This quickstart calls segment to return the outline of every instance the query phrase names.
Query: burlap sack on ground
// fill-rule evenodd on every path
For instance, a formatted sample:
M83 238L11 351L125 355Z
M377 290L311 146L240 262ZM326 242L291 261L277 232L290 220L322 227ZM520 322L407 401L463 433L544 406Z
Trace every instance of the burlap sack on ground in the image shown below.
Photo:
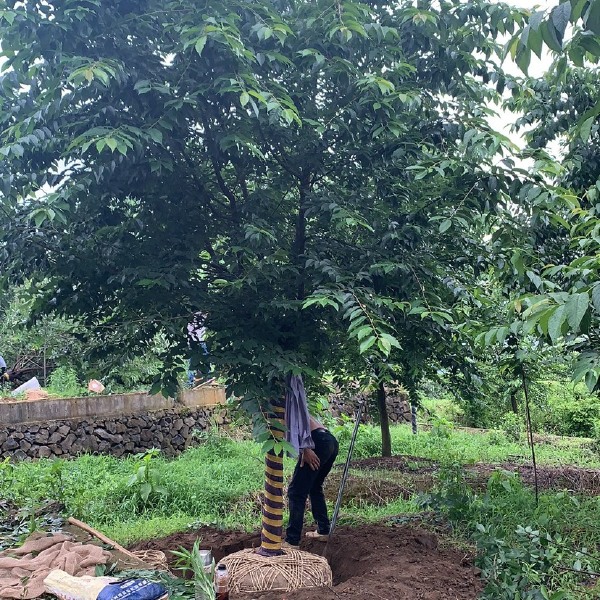
M73 542L69 537L63 534L56 534L49 536L42 536L35 534L28 538L21 547L0 552L0 599L17 599L28 600L37 598L44 594L44 579L53 569L59 569L71 575L94 575L96 565L107 564L111 558L111 554L98 546Z

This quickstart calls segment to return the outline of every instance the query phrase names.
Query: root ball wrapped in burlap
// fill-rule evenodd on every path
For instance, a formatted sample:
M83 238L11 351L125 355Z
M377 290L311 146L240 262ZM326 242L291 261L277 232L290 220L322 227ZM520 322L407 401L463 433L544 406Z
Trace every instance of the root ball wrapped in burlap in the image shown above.
M331 569L325 558L307 552L296 550L286 550L284 555L272 557L265 557L256 553L254 549L246 549L227 556L221 560L219 564L225 564L229 574L229 588L231 592L244 593L274 590L287 591L303 588L319 587L332 585L332 574Z

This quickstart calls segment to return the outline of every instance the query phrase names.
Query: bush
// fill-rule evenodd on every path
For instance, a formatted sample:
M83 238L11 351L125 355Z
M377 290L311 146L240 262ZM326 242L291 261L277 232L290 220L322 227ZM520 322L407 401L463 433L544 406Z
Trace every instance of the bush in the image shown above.
M431 420L431 428L430 433L433 438L442 439L446 440L451 438L454 427L453 423L442 417L437 417Z
M487 433L487 440L490 445L502 445L507 443L508 437L504 431L496 429L493 429Z
M507 414L502 418L501 427L506 436L509 440L517 442L521 440L524 428L523 420L521 416L512 412Z
M69 366L61 366L53 371L49 379L48 391L52 394L63 397L75 397L86 393L86 390L80 383L75 369Z
M365 458L373 456L381 456L382 448L381 432L379 428L369 425L364 425L360 424L353 452L353 458ZM343 457L347 455L354 426L353 418L342 416L342 424L333 429L333 433L337 437L340 447L340 455Z
M562 435L590 437L594 437L596 424L600 418L600 400L595 396L589 395L576 390L572 398L561 402L556 402L550 401L550 410L547 415L545 428L557 434Z

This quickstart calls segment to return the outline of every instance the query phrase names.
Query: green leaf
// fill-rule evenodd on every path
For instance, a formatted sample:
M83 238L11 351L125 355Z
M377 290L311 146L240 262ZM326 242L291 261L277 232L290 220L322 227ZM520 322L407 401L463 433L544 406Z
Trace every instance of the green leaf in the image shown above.
M510 261L513 266L519 275L523 275L524 271L524 267L522 254L521 254L520 250L516 250L513 254Z
M391 345L388 340L382 339L384 338L379 338L377 342L379 350L387 357L389 354L391 350Z
M599 376L597 372L593 370L589 370L585 376L585 383L589 391L592 392L594 391L598 382L598 378Z
M558 38L556 30L554 24L550 21L546 21L541 24L540 29L543 39L551 50L560 53L562 50L562 45Z
M590 117L584 121L581 125L579 129L579 135L581 139L584 143L587 143L590 137L592 127L595 121L595 117Z
M574 333L578 333L580 324L589 307L589 296L587 292L575 294L569 297L565 305L568 322Z
M488 346L492 345L497 333L497 328L493 328L486 333L484 337L484 346Z
M583 10L586 5L588 0L571 0L572 8L571 15L571 19L573 23L574 23L582 17Z
M527 74L528 68L530 64L531 58L531 50L527 47L521 45L518 50L515 59L515 61L523 73Z
M203 50L207 42L207 36L201 36L196 42L194 48L195 46L195 51L199 54L197 55L202 55Z
M401 348L401 346L399 342L396 338L391 335L387 333L383 333L382 335L381 333L381 338L384 339L389 343L391 347Z
M245 91L243 91L240 96L240 103L243 108L250 100L250 97L248 93Z
M600 43L596 37L587 35L581 35L576 38L577 43L587 52L588 52L595 57L600 57Z
M356 335L358 340L360 340L372 333L373 330L371 326L367 325L360 328L356 331Z
M446 232L452 225L452 220L450 219L445 219L440 223L439 228L439 232L442 233Z
M548 335L548 331L549 321L550 317L554 314L554 306L553 308L548 309L542 313L534 315L534 319L538 319L539 326L541 330L544 335Z
M596 35L600 35L600 2L597 0L592 0L586 17L584 21L586 28L591 31Z
M569 2L565 2L558 5L551 11L550 16L556 30L558 39L562 42L563 37L571 16L571 6Z
M2 17L11 25L13 25L16 15L16 13L12 11L4 10L6 11L2 11Z
M162 132L158 129L154 128L149 129L149 134L153 141L159 144L163 144L163 136Z
M44 210L40 210L33 214L33 216L34 222L37 227L40 227L46 219L47 215Z
M548 321L548 334L554 344L561 337L563 324L565 323L567 318L565 312L565 305L559 305L554 311L550 317Z
M529 20L529 24L530 30L538 31L543 20L545 13L544 11L537 11L532 14Z
M141 485L139 490L140 496L143 501L143 502L147 502L150 494L152 490L152 488L151 484L146 482Z
M541 59L543 48L543 40L541 32L538 30L531 29L529 34L528 43L529 48Z
M369 348L371 348L376 341L378 339L373 335L362 341L359 347L359 353L362 354L366 352Z
M593 305L596 310L596 311L600 312L600 284L596 284L592 289L592 301Z

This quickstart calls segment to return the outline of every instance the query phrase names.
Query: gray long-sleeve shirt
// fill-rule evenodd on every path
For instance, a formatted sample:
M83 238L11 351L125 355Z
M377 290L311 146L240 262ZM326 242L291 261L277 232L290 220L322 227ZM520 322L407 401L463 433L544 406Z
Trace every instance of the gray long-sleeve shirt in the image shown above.
M303 383L302 377L298 375L293 375L289 377L286 393L286 407L285 418L287 430L286 431L286 440L294 447L297 452L307 448L313 449L315 445L311 435L311 419L309 414L305 389Z

